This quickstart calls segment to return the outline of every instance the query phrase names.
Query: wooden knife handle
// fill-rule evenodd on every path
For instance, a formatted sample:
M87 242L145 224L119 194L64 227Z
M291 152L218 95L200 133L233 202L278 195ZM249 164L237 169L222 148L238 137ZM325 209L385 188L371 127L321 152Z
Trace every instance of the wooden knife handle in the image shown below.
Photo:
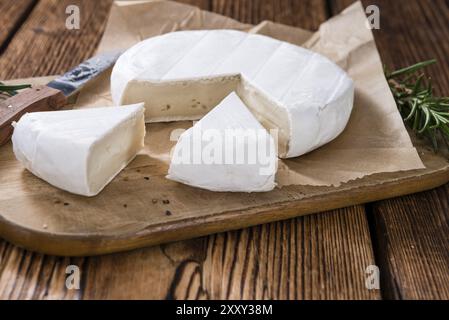
M57 110L64 106L67 102L67 99L61 91L44 85L39 85L25 90L14 96L3 101L0 101L0 146L8 142L13 132L12 121L18 121L22 115L28 112L30 112Z

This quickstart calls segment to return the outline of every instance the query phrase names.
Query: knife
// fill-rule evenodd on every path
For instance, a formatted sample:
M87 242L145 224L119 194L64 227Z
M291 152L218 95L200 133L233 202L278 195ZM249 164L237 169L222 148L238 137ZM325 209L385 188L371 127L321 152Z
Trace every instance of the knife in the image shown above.
M22 91L16 95L0 102L0 146L9 141L13 131L12 123L19 120L22 115L29 112L58 110L68 103L68 99L75 94L87 83L96 78L115 63L122 52L110 52L95 56L83 62L73 69L69 71L62 76L52 81L45 85L38 85Z

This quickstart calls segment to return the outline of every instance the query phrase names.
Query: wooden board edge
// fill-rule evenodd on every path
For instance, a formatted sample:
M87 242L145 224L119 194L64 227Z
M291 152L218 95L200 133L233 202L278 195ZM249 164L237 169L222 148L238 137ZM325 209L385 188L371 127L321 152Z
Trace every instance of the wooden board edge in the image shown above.
M15 224L5 219L0 215L0 236L11 243L29 250L51 255L62 256L93 256L125 251L170 242L189 239L206 235L249 227L256 225L273 222L350 206L387 199L424 191L436 188L449 182L449 165L441 169L418 177L409 177L376 185L370 185L360 188L353 188L351 196L348 196L348 189L343 189L331 194L324 199L316 196L292 202L277 203L264 207L263 211L258 207L242 210L224 212L196 218L188 218L184 220L154 225L129 233L114 236L106 235L81 235L57 234L30 229ZM320 205L320 211L316 211L317 199ZM226 224L229 220L233 221L232 225Z

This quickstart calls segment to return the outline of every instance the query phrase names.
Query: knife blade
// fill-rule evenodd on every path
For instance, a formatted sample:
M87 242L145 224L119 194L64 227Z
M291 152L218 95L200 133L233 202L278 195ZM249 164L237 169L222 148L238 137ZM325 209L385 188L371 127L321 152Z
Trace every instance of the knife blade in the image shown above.
M0 102L0 146L6 143L11 137L13 130L12 123L19 120L22 115L28 112L58 110L68 103L68 98L74 95L89 82L96 78L114 64L122 52L111 52L97 55L83 62L60 77L50 82L46 85L33 86L32 88L23 90L16 95Z
M62 76L48 83L46 86L59 90L67 97L77 92L89 81L95 78L110 67L118 58L121 52L112 52L95 56L83 62L73 69L69 71Z

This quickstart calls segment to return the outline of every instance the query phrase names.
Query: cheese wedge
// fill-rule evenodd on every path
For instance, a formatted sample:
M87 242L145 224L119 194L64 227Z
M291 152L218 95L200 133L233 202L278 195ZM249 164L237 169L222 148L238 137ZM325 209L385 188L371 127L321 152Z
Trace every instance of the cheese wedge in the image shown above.
M265 36L230 30L199 30L174 32L148 39L137 44L125 52L117 61L111 74L111 91L114 102L118 104L145 102L147 122L154 122L199 119L214 107L232 91L237 91L245 104L266 129L279 129L279 156L285 158L296 157L311 151L336 138L344 129L349 119L353 104L354 94L354 83L343 70L325 57L300 47Z
M257 120L238 97L236 93L232 92L217 106L193 126L181 135L174 149L167 178L176 181L189 185L213 191L246 192L262 192L272 190L275 186L275 175L277 168L277 158L274 139Z
M143 147L145 131L143 103L135 105L62 111L27 113L16 123L12 138L13 150L16 157L29 171L54 186L72 193L87 196L93 196L98 194L136 155L139 150Z

